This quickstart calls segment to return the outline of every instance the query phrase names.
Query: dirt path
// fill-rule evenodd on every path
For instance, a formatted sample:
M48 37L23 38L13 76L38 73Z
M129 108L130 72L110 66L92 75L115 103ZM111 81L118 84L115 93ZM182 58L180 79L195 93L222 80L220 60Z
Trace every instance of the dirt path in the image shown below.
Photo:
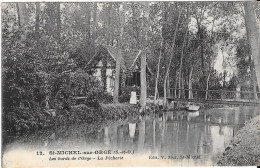
M222 156L219 157L219 160L218 165L221 166L253 166L260 165L260 115L256 117L247 122L244 127L242 127L234 138L234 139L226 149Z

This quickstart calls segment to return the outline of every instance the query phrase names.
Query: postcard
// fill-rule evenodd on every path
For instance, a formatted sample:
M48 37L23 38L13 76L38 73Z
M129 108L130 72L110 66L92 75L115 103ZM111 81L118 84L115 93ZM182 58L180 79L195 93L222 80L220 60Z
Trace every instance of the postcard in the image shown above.
M219 2L207 1L155 1L135 2L131 1L99 2L5 2L1 3L2 57L2 168L65 167L122 167L137 166L141 167L210 166L260 166L260 91L260 3L251 1L223 1Z

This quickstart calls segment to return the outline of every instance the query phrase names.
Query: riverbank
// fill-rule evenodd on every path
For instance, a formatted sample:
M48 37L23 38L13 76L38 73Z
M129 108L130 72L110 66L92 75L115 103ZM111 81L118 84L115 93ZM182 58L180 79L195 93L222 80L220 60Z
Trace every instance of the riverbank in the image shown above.
M139 112L138 106L125 103L120 103L116 104L113 103L109 104L102 104L97 108L93 108L89 107L84 104L75 105L71 107L69 111L65 110L52 109L54 114L48 113L43 111L32 109L18 109L11 114L6 123L5 128L3 132L3 143L4 145L11 142L16 140L21 141L27 141L28 135L33 135L39 133L43 134L47 137L57 128L63 128L63 126L77 125L86 124L87 129L92 129L93 125L96 127L101 127L102 124L112 123L118 120L124 120L130 116L138 116ZM137 118L135 117L129 117L131 118ZM136 120L132 119L130 120ZM28 140L31 141L31 139Z
M258 116L252 119L245 124L245 126L240 129L234 138L234 139L226 149L222 156L219 157L219 160L217 164L220 166L253 166L260 165L260 115L258 115Z

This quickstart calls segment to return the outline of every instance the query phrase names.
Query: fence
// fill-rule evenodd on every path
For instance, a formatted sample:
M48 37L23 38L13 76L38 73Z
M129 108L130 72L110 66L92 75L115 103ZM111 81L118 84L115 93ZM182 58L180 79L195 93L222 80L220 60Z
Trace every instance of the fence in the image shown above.
M256 93L257 97L260 97L260 93L258 91L257 93L250 91L239 91L221 90L208 90L190 89L178 89L170 88L169 95L168 93L167 97L175 98L188 99L190 93L190 99L198 99L217 100L225 100L229 99L236 100L255 100L255 95Z

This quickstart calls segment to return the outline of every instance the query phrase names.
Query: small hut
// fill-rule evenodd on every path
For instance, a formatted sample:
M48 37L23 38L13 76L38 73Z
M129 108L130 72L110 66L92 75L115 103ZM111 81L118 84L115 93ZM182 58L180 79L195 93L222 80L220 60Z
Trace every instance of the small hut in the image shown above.
M95 70L93 74L95 76L106 85L103 86L105 86L104 90L105 90L113 95L114 86L115 78L115 74L116 62L118 50L117 48L110 46L105 46L101 45L97 47L96 52L95 54L87 64L87 67ZM122 52L121 66L121 70L120 83L121 87L127 86L130 87L139 87L141 82L140 77L140 58L143 53L142 50L132 51L132 52L124 50ZM147 71L145 71L149 74L153 74L152 73L150 69L147 64Z

